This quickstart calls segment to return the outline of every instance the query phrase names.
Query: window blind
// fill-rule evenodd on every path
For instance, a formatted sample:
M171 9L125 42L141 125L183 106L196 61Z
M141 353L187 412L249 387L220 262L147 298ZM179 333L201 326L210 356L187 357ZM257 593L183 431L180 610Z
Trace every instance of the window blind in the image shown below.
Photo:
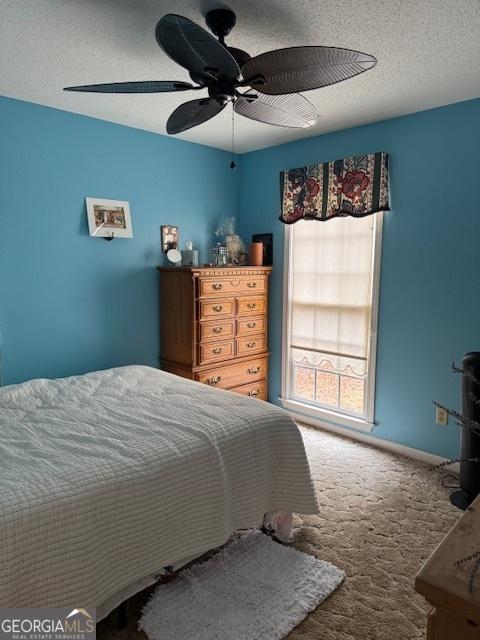
M372 292L372 257L375 221L373 216L355 219L336 218L322 224L302 219L292 226L291 283L291 326L290 347L295 350L294 358L298 363L303 358L314 366L326 361L335 369L340 370L349 364L359 376L366 373L369 342Z

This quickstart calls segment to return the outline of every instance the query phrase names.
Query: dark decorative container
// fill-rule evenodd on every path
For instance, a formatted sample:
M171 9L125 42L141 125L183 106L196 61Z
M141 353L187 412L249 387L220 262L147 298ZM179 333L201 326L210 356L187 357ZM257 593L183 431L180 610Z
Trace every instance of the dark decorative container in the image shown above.
M462 509L466 509L480 492L480 463L467 460L474 458L480 459L480 433L474 431L466 425L461 429L461 442L460 489L451 494L451 503ZM480 401L480 385L466 375L463 375L462 390L462 414L466 417L480 423L480 405L474 401L477 397ZM471 374L475 379L480 381L480 352L469 352L463 357L462 369Z

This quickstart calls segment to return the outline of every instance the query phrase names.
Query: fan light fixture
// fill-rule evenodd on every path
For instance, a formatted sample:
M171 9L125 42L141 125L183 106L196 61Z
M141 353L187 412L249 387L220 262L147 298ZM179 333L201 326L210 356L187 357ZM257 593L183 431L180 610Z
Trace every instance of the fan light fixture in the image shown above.
M317 115L313 104L298 93L327 86L355 76L375 66L377 60L371 55L343 48L316 46L300 46L269 51L252 58L243 50L228 46L224 39L235 25L237 16L229 9L216 9L206 14L206 23L216 38L186 17L169 14L160 19L156 27L156 39L162 50L179 65L187 69L193 84L182 81L138 81L66 87L66 91L109 93L156 93L206 89L208 96L186 102L177 107L167 121L167 134L176 134L202 124L221 112L230 101L233 105L233 111L245 117L271 125L296 128L309 128L316 125Z

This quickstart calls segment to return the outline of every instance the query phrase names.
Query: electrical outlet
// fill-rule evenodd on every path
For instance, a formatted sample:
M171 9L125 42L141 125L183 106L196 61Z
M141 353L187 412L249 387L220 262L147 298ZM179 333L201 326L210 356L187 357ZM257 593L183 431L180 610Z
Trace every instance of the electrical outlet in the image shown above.
M446 410L440 407L436 407L436 424L443 425L447 425L448 423L448 414Z

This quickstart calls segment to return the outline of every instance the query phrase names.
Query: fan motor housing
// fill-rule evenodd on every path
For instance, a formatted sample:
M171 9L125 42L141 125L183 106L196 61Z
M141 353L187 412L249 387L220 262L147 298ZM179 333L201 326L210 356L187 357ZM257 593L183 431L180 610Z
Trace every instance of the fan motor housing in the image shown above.
M233 99L235 95L235 91L234 84L230 81L222 81L220 80L213 83L208 86L208 92L210 97L214 99L223 104Z

